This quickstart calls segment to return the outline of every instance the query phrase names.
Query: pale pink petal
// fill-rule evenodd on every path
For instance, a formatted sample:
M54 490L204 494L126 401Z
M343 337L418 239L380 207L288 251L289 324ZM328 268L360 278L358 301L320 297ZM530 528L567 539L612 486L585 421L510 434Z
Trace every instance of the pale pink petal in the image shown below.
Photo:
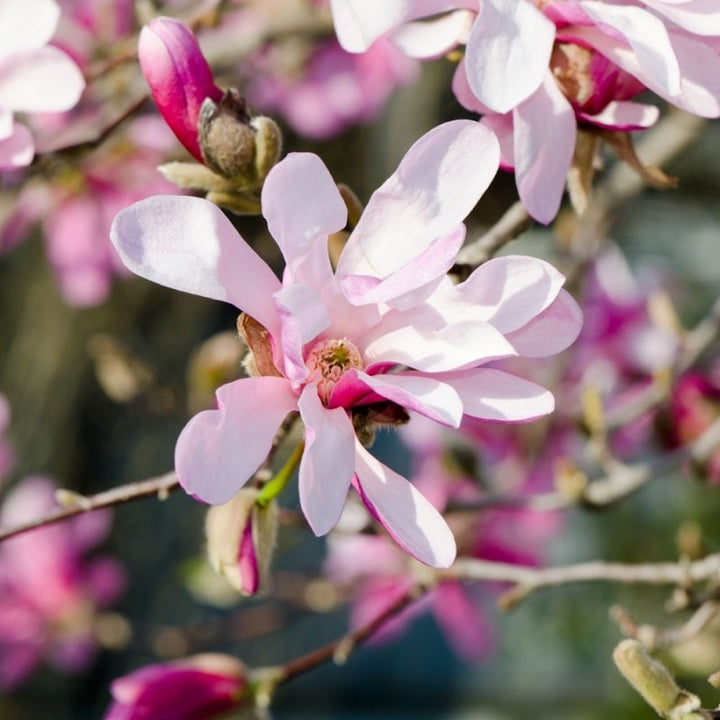
M13 124L14 124L12 111L0 104L0 140L10 137L13 131Z
M453 373L442 374L439 379L453 387L461 398L465 415L488 421L505 422L523 422L541 417L554 411L554 398L550 391L532 382L497 369L485 368L474 368Z
M400 309L413 306L430 296L455 262L458 252L464 241L466 230L464 225L460 225L452 231L436 241L422 253L383 280L373 277L354 275L345 276L342 281L342 290L351 302L359 300L366 304L385 303L392 307Z
M259 377L242 379L222 386L216 393L219 409L203 411L190 420L179 436L175 452L175 468L182 487L199 500L212 504L221 504L230 500L257 470L268 455L277 431L284 418L297 407L297 398L286 379L275 377Z
M244 241L218 207L202 199L178 196L155 196L137 203L117 214L111 229L111 238L126 266L140 276L171 288L231 303L258 321L274 335L279 329L272 295L280 289L280 282L261 258Z
M42 47L50 40L57 26L60 15L60 9L54 0L0 0L0 58L4 58L12 54Z
M496 112L505 113L532 95L540 86L548 66L555 35L555 26L542 13L526 0L482 0L480 17L473 26L467 43L466 60L466 70L470 87L481 103Z
M460 104L467 109L482 115L493 112L486 106L481 103L474 93L468 82L467 71L465 57L462 57L458 63L455 73L453 74L452 87L453 93Z
M720 15L717 0L683 0L674 2L670 0L643 0L644 4L668 18L680 27L694 34L711 36L720 35Z
M480 320L464 320L448 323L442 315L421 307L413 310L387 314L372 335L368 336L364 351L366 363L391 362L427 372L441 372L515 355L516 351L495 327Z
M0 140L0 170L5 169L12 169L25 167L31 163L33 159L35 150L35 146L33 138L29 130L24 126L14 122L12 133L8 136Z
M645 73L664 89L665 93L672 96L680 94L680 70L668 36L668 30L660 19L643 9L588 0L583 3L583 9L594 21L605 24L618 31L626 40L632 48L638 63Z
M280 339L283 361L283 373L293 383L299 383L309 374L303 356L303 346L328 326L330 322L325 305L314 290L304 285L294 285L286 286L275 294L275 305L281 321Z
M422 562L434 567L449 567L455 559L456 549L454 537L443 517L420 493L412 484L376 459L356 440L355 477L354 484L367 507L402 548Z
M550 264L534 257L513 255L491 259L475 270L467 280L455 287L458 299L467 304L467 314L473 313L476 318L490 323L501 332L506 333L519 329L548 307L556 298L565 281L564 276Z
M653 125L659 117L659 109L654 106L628 101L609 102L602 112L592 115L584 113L577 113L578 118L597 126L613 130L630 131L645 129Z
M85 82L79 69L68 55L54 47L45 47L32 52L20 55L6 62L0 70L0 104L17 111L26 112L58 112L68 110L76 105L85 86Z
M576 122L572 108L559 89L548 69L542 85L531 97L514 110L514 147L516 182L521 200L531 216L540 222L548 224L558 212L575 146Z
M500 167L504 170L513 170L515 165L514 131L513 122L513 113L506 114L494 114L486 115L481 118L481 123L494 132L499 142L501 155L500 162Z
M461 8L473 4L460 0L330 0L334 24L338 39L343 48L350 52L364 52L382 35L411 20Z
M440 58L460 43L465 42L476 14L466 10L455 11L434 19L408 23L393 34L393 41L407 56L422 59Z
M372 376L360 371L349 371L346 375L352 373L368 388L374 393L401 406L410 411L417 412L439 423L458 428L463 412L463 405L456 391L440 379L408 373L380 374Z
M323 406L319 398L316 386L311 384L305 387L297 404L305 427L305 448L299 469L299 493L302 510L316 536L324 535L336 525L342 512L353 475L355 433L350 419L345 408L329 409Z
M334 181L328 170L318 156L310 153L291 153L273 168L264 183L261 202L263 214L267 221L270 232L280 248L288 267L293 270L297 262L302 260L317 246L321 246L321 251L327 255L327 236L342 229L347 222L347 210Z
M338 277L357 275L385 279L423 253L435 242L456 229L474 206L497 172L499 157L497 141L491 132L475 121L457 120L436 127L417 141L406 154L397 170L372 196L342 254L338 268ZM352 296L351 301L361 303L363 298Z
M576 338L580 331L582 323L582 312L576 302L565 290L561 290L558 296L551 306L522 328L512 333L508 333L506 339L513 345L519 356L530 357L547 357L566 349Z

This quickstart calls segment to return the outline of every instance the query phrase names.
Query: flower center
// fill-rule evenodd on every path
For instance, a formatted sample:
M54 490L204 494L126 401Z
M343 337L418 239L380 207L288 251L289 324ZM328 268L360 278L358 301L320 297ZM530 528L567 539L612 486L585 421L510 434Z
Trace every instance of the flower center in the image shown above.
M308 381L317 383L318 393L322 401L326 404L333 389L344 373L350 369L363 369L363 364L359 349L348 338L324 340L315 345L306 357L306 364L310 371Z

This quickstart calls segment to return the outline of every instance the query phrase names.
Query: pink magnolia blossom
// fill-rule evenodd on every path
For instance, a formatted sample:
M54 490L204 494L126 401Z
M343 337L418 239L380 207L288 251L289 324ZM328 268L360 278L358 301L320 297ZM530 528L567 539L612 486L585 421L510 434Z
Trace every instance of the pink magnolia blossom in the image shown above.
M0 0L0 170L18 168L29 165L33 158L35 150L34 140L28 128L14 121L13 113L43 113L66 111L78 102L85 84L79 69L65 53L54 47L47 46L57 26L60 11L54 0Z
M87 559L83 556L104 538L109 529L110 514L100 511L76 517L64 524L44 527L4 541L0 547L0 687L14 687L21 683L44 658L62 672L77 672L86 668L96 652L92 625L95 609L107 606L117 598L124 584L123 570L114 559L103 557ZM13 525L39 516L55 507L53 483L48 478L33 476L25 479L7 496L0 508L0 525Z
M247 684L245 667L233 657L217 654L195 655L176 662L147 666L114 681L111 686L113 702L105 716L105 720L211 720L243 704L243 694Z
M218 103L224 94L214 83L212 73L193 33L179 21L168 17L157 17L141 30L137 52L141 68L160 112L171 129L186 148L198 161L204 162L198 139L198 123L201 106L206 97Z
M411 410L447 426L457 426L464 415L499 422L518 422L542 416L554 409L552 394L535 384L486 365L491 361L510 356L546 357L567 347L579 332L580 312L562 286L564 277L544 261L518 256L495 259L481 266L462 284L455 286L446 275L465 236L464 219L496 173L499 152L493 134L475 121L454 121L437 127L413 145L393 175L374 193L332 272L326 239L346 225L347 209L329 173L316 155L291 153L269 173L262 194L263 213L287 263L281 283L214 205L195 198L153 197L122 212L115 220L111 236L126 265L139 275L174 288L233 303L268 331L270 343L263 376L238 380L217 390L218 409L198 413L183 430L176 445L175 465L184 489L202 500L219 505L233 497L266 458L278 428L288 413L299 412L305 427L305 447L299 470L300 505L313 531L322 536L337 524L350 484L402 548L429 565L448 566L456 555L453 537L444 520L414 486L371 456L356 435L356 428L366 440L372 423L401 423Z
M266 112L277 112L283 115L294 130L303 136L319 139L329 138L356 124L369 121L377 115L392 92L398 85L407 84L417 77L417 63L406 56L388 41L378 41L363 55L352 55L343 50L333 38L315 45L301 66L287 71L283 45L268 45L254 56L245 71L249 79L244 93L252 105Z
M340 44L352 52L362 52L386 34L412 57L435 58L462 43L466 48L452 85L458 100L467 108L483 115L483 121L499 135L503 167L514 169L519 194L530 215L542 222L550 222L557 212L574 152L577 123L624 131L643 129L655 123L658 109L631 101L634 96L647 88L680 108L704 117L720 117L720 54L716 45L720 27L712 1L684 2L653 0L620 3L595 0L441 0L404 1L331 0Z

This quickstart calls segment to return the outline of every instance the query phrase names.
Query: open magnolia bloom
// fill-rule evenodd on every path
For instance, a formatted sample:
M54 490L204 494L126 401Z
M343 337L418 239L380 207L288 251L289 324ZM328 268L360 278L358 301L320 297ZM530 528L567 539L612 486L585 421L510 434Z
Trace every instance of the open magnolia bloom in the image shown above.
M376 425L405 423L411 410L448 426L458 426L464 415L499 422L519 422L539 417L553 410L553 397L546 389L486 364L509 356L549 356L568 346L578 334L581 320L578 306L562 288L564 278L547 263L530 257L504 257L485 263L460 285L453 285L446 275L465 236L464 220L494 176L500 161L494 134L476 122L460 120L438 126L414 144L392 176L372 195L333 272L328 253L328 236L346 226L347 209L331 176L317 155L289 154L269 173L262 192L262 211L287 263L281 282L237 233L214 205L194 197L154 197L129 207L116 217L111 236L125 264L137 274L167 286L235 304L245 314L259 375L226 384L217 391L218 409L198 413L178 438L175 459L179 480L189 494L217 505L233 497L265 460L281 423L289 413L298 412L305 426L305 446L299 468L299 493L302 510L315 534L326 534L338 521L351 485L400 546L426 564L447 567L455 557L455 542L443 518L408 481L378 461L364 447Z
M412 58L435 59L458 46L464 46L464 55L455 74L452 88L461 105L484 116L482 121L497 133L501 143L503 167L514 170L519 196L532 217L546 224L556 216L576 147L578 128L625 133L650 127L658 118L658 108L633 101L634 96L649 89L672 104L700 117L720 117L720 14L715 0L453 0L330 0L339 43L349 52L365 52L378 38L389 38ZM667 179L657 177L657 184L663 186Z

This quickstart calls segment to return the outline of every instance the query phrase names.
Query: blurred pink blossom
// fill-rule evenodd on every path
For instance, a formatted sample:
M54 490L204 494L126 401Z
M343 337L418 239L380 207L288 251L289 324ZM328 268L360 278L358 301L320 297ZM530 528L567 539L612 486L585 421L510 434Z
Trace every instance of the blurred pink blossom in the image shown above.
M61 671L71 673L83 670L93 658L96 648L93 632L95 610L108 606L117 599L124 585L124 572L116 560L103 556L87 559L84 555L104 539L110 527L111 513L99 511L79 516L60 524L43 527L6 540L0 546L0 687L19 686L43 659ZM12 525L41 516L56 506L53 482L44 477L33 476L25 479L8 494L0 508L0 525Z
M243 704L243 693L247 684L246 671L240 662L229 656L214 654L207 654L189 657L172 663L149 665L114 681L111 686L113 702L105 716L105 720L211 720Z
M68 110L77 103L85 85L84 79L74 62L60 49L46 45L54 34L61 12L54 0L0 0L0 170L24 167L31 163L35 152L34 140L28 128L14 121L13 113L44 113Z
M550 222L557 212L575 147L577 122L623 131L646 128L657 120L658 109L630 101L638 93L647 88L680 108L704 117L720 117L720 56L717 45L720 27L711 2L678 3L659 0L638 0L622 3L593 0L429 0L410 4L402 0L332 0L333 17L340 42L350 52L364 52L379 38L388 36L411 57L436 58L462 43L466 52L456 71L453 88L462 105L483 115L483 121L497 133L501 143L503 167L514 168L519 194L530 215L542 222Z
M329 172L314 154L291 154L271 170L262 192L263 213L287 263L281 283L214 205L195 198L153 197L122 212L113 224L112 238L127 266L141 276L169 286L235 304L269 333L268 347L253 347L261 375L226 384L217 391L219 409L198 413L183 430L176 447L175 466L184 489L202 500L219 505L233 497L264 461L285 415L298 411L305 425L305 447L299 470L300 503L314 533L325 534L338 522L350 484L402 548L429 565L448 566L455 556L455 544L444 520L411 484L371 456L355 433L366 439L374 424L398 424L414 411L444 425L457 426L464 415L499 422L520 422L545 415L553 409L553 396L542 387L484 364L508 356L546 357L566 348L578 334L581 313L562 285L565 279L547 263L530 257L497 258L481 266L462 285L455 286L446 275L464 238L463 220L495 175L498 152L494 137L478 123L456 120L433 129L410 149L394 175L374 193L343 250L334 274L328 256L327 237L346 226L347 209Z
M316 43L298 66L287 67L286 52L282 45L269 44L254 55L244 70L249 79L244 91L249 102L262 111L279 113L285 118L292 129L305 137L323 139L334 136L351 126L372 120L379 112L390 95L398 86L412 82L418 75L417 62L409 58L388 41L378 41L365 54L355 55L345 52L333 38Z
M11 471L14 464L14 453L11 445L5 436L10 423L11 416L11 412L9 404L4 396L0 394L0 487Z

